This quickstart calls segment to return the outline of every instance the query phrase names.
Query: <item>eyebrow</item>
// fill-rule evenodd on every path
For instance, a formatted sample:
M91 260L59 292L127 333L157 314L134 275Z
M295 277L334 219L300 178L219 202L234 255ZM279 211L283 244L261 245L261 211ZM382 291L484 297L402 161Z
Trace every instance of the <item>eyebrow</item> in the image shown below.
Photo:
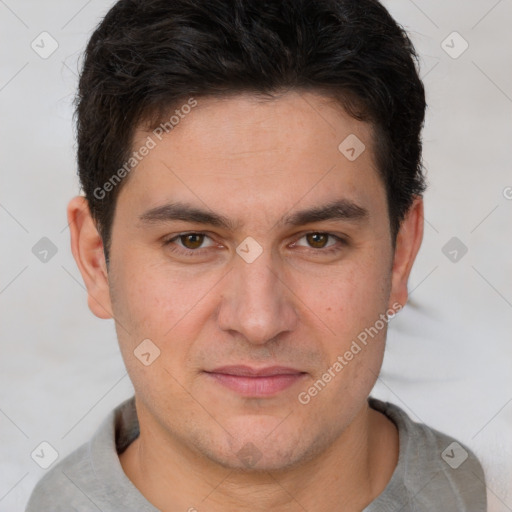
M182 221L209 225L234 231L240 227L240 223L220 214L209 211L181 202L172 202L148 210L138 217L143 225L155 224L174 221ZM340 199L327 204L291 213L276 223L281 226L302 226L310 223L333 220L354 221L360 221L368 218L369 214L368 210L352 201L347 199Z

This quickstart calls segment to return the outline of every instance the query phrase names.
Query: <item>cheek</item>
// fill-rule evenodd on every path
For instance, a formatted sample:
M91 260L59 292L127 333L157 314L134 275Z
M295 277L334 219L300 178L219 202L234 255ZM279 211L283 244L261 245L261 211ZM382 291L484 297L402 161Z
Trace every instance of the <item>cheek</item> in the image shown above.
M187 403L187 397L180 383L185 383L186 362L193 340L199 337L201 326L205 323L198 317L201 308L196 306L204 294L202 283L195 283L192 287L188 279L178 272L168 270L160 266L144 263L136 258L132 257L125 260L123 269L118 268L112 284L112 291L115 296L115 304L114 311L119 345L124 362L134 387L145 403L156 403L170 396L181 397Z
M182 373L190 351L193 349L195 340L199 339L208 319L213 313L217 292L216 287L221 276L218 272L209 272L202 275L193 274L186 269L178 270L174 267L160 263L150 263L141 256L133 255L123 261L123 266L116 269L115 277L112 281L111 292L115 298L114 312L120 345L126 364L138 370L139 362L133 359L133 352L143 340L150 339L160 350L158 363L174 373Z
M387 310L388 297L390 292L390 278L388 270L381 262L365 258L358 261L352 261L331 270L324 278L313 278L303 274L297 277L294 288L307 306L317 317L317 322L322 321L330 333L340 340L346 340L356 335L364 328L374 324L381 314Z
M358 411L349 412L352 405L361 403L372 389L381 366L384 352L387 323L380 317L387 312L387 300L390 289L390 277L384 265L360 262L335 273L329 281L319 285L307 295L311 309L321 312L321 322L316 321L315 326L328 326L327 334L319 340L326 358L326 366L321 368L310 384L312 387L305 389L306 394L318 395L310 401L320 414L334 421L346 414L354 414ZM343 406L338 409L332 407L332 402Z
M132 333L149 337L161 338L164 333L172 329L174 325L192 309L194 304L199 300L202 288L199 281L187 279L186 271L180 272L161 263L152 262L146 253L133 251L131 256L123 257L122 265L117 266L112 282L112 292L115 297L114 306L116 317L120 322L128 324Z

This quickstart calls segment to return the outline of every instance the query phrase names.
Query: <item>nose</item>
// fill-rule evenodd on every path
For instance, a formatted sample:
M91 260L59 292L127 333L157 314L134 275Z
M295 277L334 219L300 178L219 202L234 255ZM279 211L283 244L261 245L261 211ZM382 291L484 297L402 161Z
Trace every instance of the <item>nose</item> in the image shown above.
M294 305L294 296L278 261L273 261L271 251L265 251L253 262L249 263L237 256L232 269L226 277L222 294L222 302L219 307L217 320L220 328L244 339L254 345L264 345L284 333L294 331L298 322L297 309Z

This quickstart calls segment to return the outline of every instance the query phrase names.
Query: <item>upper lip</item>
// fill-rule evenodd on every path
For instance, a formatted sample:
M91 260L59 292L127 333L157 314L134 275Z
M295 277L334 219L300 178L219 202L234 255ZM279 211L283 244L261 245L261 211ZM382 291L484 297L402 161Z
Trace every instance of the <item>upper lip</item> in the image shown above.
M260 368L255 368L244 365L236 365L232 366L225 366L216 368L206 373L215 373L239 376L260 377L290 374L300 374L305 372L303 372L294 368L281 366L275 366Z

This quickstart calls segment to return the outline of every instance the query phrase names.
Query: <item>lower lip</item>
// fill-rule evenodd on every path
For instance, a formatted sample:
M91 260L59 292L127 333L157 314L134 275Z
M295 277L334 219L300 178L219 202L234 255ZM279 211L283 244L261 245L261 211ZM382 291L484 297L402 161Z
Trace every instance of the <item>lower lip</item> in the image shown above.
M241 395L249 397L262 397L274 395L288 388L302 379L306 375L302 373L294 374L285 374L269 376L251 377L217 373L207 373L210 377L214 378L217 382Z

